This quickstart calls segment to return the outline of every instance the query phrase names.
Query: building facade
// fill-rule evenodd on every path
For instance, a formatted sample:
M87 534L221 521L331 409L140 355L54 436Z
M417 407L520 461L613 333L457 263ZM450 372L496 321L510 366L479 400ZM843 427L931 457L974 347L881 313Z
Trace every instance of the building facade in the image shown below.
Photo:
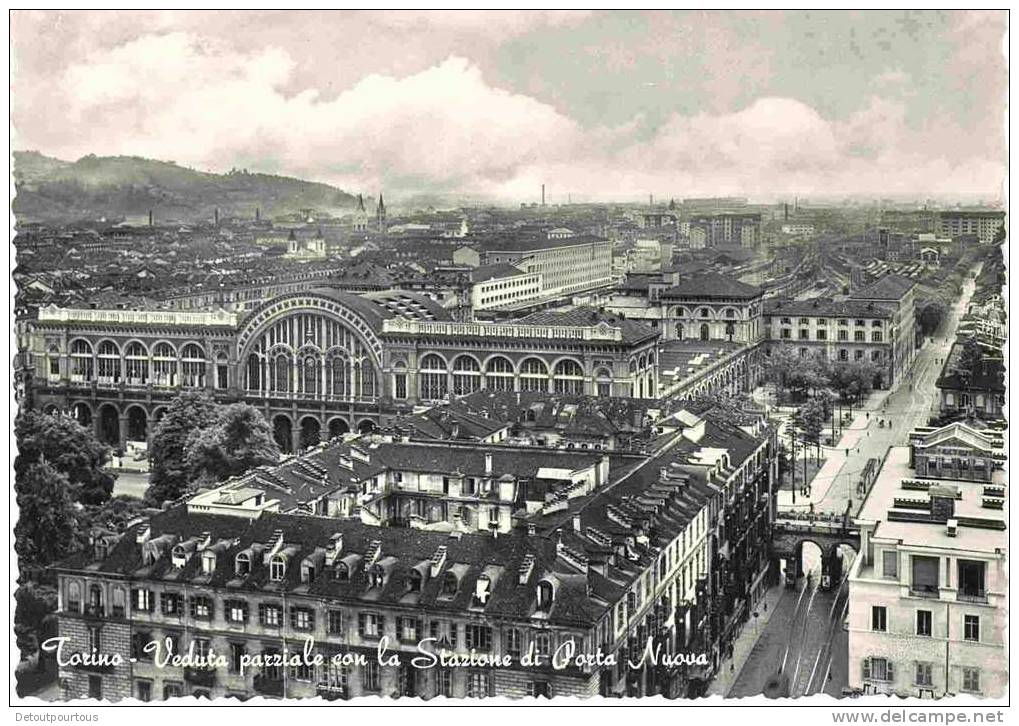
M488 240L482 242L481 263L485 265L507 263L520 267L530 273L540 273L542 280L542 295L550 297L563 296L609 285L612 281L612 241L588 235L578 235L566 237L551 237L546 234L535 237L520 236Z
M356 295L325 288L282 295L245 314L43 308L25 328L23 357L29 377L29 404L43 410L67 410L107 442L123 447L127 441L145 441L172 397L183 390L204 390L224 401L245 401L262 409L284 451L293 451L348 431L375 429L400 410L484 389L646 397L655 396L657 333L631 321L615 319L592 310L574 311L567 317L524 319L517 323L465 323L449 321L447 312L428 298L400 291Z
M908 447L891 447L860 515L861 553L849 575L849 686L865 693L894 693L902 696L939 697L960 694L1003 697L1009 677L1005 643L1007 582L1006 557L1003 548L1007 486L991 441L974 429L957 426L913 435L913 455ZM963 458L984 475L954 478ZM949 467L941 466L948 455Z
M905 370L897 365L903 359L895 355L896 338L901 332L892 324L896 313L892 306L850 300L840 301L816 298L805 300L773 299L765 303L764 327L767 341L766 351L769 356L778 345L789 345L796 349L801 357L822 354L834 362L870 361L880 371L874 383L876 388L889 388L900 381Z
M1005 211L942 211L938 213L938 220L939 230L942 235L953 238L961 236L975 236L982 242L987 243L992 242L999 229L1004 226L1005 218Z

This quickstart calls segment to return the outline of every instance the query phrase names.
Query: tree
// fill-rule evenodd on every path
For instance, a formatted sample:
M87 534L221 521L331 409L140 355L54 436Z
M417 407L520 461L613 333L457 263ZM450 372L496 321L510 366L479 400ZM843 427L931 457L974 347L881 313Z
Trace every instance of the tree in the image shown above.
M796 362L787 376L787 382L791 390L798 392L804 397L819 389L827 386L829 378L827 359L822 355L809 355L804 357L797 357Z
M177 499L188 491L188 471L185 459L185 447L192 431L203 429L215 422L216 405L206 393L184 392L172 401L166 413L155 429L149 449L149 455L151 467L150 482L144 499L147 503L159 507L164 501Z
M874 381L879 372L875 364L867 360L858 361L841 361L832 366L830 385L840 394L842 401L857 401L873 389Z
M44 458L26 466L15 478L16 501L19 509L19 517L14 529L15 537L15 550L21 569L46 567L65 557L74 549L78 520L67 475L59 471Z
M28 583L18 587L14 595L16 603L14 619L14 629L17 645L21 653L22 660L26 660L39 652L39 645L47 639L57 635L57 622L55 614L57 607L57 595L55 587Z
M823 403L816 400L811 400L799 408L794 415L794 422L803 433L804 441L816 445L818 453L818 459L820 459L820 435L827 418Z
M764 368L763 373L764 379L773 384L780 398L782 392L789 390L789 379L799 362L799 357L791 345L783 344L774 347L769 356L764 357Z
M923 334L929 337L933 336L941 326L947 316L948 309L946 305L941 301L937 299L932 299L925 302L921 308L917 317Z
M240 475L255 467L278 462L280 453L270 426L259 411L249 404L237 403L218 408L216 419L212 425L192 432L185 445L185 463L192 486L222 481L232 476Z
M15 463L16 478L26 473L31 466L45 459L52 468L66 476L65 484L71 488L71 497L84 504L98 504L109 498L112 492L115 477L102 468L111 454L109 447L99 442L91 431L82 426L71 417L61 414L47 414L34 411L25 411L18 416L15 425L18 453Z

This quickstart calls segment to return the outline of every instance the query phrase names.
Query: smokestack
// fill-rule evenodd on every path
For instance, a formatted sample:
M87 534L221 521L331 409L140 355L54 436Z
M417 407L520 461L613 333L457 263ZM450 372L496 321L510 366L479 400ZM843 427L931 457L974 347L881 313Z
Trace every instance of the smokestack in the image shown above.
M541 205L544 207L546 203L545 190L545 185L544 182L541 186Z
M153 227L154 223L153 210L150 209L148 213L148 223L149 227Z
M256 223L261 221L260 220L260 208L256 206L255 215L255 219Z
M649 194L649 207L653 207L653 194Z
M217 206L214 210L214 222L215 226L219 226L219 211Z
M784 203L784 217L785 221L788 221L789 217L789 207L788 203Z

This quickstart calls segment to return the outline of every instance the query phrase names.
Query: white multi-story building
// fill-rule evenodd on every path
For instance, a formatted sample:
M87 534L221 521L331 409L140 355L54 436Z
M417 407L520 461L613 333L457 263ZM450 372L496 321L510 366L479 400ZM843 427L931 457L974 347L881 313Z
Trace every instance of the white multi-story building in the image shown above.
M542 277L542 296L567 295L609 285L612 281L612 241L588 235L554 238L543 235L536 237L525 236L487 240L482 244L481 263L485 265L505 263L517 266L529 273L540 273Z
M849 576L849 685L864 692L934 697L967 693L988 697L1002 697L1009 677L1005 646L1007 571L1006 487L998 439L959 423L935 430L920 430L911 437L911 447L891 447L860 515L861 551Z
M542 290L542 275L538 272L526 272L518 267L505 263L498 263L475 268L471 273L471 308L477 311L512 307L521 303L539 298Z

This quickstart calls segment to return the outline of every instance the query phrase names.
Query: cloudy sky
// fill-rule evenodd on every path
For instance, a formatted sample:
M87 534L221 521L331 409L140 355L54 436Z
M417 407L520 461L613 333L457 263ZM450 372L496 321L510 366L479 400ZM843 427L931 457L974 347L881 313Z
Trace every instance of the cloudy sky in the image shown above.
M1002 52L1007 17L1004 12L413 12L38 12L13 12L12 116L15 146L71 160L89 153L141 155L219 172L235 167L301 176L371 193L383 188L392 199L422 191L533 202L545 181L553 199L630 199L737 194L763 200L789 195L955 196L999 197L1005 170L1004 123L1007 71Z

